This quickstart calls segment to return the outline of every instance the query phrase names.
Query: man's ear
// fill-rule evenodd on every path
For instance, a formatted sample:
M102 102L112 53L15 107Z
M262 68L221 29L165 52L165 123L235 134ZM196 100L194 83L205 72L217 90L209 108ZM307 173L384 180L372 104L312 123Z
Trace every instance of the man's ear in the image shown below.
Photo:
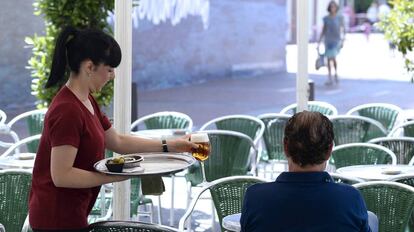
M290 156L289 155L288 150L288 143L287 139L284 138L283 142L284 146L284 152L286 157Z
M327 152L326 160L329 160L331 156L333 148L333 142L332 142L329 147L328 154Z

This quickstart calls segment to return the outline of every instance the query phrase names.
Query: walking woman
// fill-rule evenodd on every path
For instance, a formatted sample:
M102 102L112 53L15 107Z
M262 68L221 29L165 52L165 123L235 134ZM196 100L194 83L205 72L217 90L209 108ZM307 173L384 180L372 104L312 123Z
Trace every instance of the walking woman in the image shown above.
M37 154L33 171L32 186L29 201L29 220L33 231L88 231L87 218L96 199L101 185L106 183L122 181L127 177L108 175L96 172L93 167L94 163L104 158L104 152L106 148L121 154L141 152L163 152L163 146L160 140L145 139L117 133L110 123L108 119L101 111L91 93L99 92L108 81L114 79L114 68L118 66L121 61L121 51L117 42L110 36L101 31L92 29L80 30L70 27L62 30L57 40L49 78L46 84L46 88L52 87L63 82L65 72L70 70L70 76L51 103L45 116L44 127ZM184 138L167 141L168 150L178 152L189 152L195 145Z
M324 39L325 55L328 61L327 68L328 66L328 79L325 85L332 85L335 81L336 85L339 81L338 79L337 68L337 64L336 57L343 45L345 37L345 31L344 20L342 16L337 14L339 8L338 4L334 1L329 2L327 10L329 14L323 18L323 28L320 37L318 41L318 50L322 39ZM332 69L334 69L334 75L332 78Z

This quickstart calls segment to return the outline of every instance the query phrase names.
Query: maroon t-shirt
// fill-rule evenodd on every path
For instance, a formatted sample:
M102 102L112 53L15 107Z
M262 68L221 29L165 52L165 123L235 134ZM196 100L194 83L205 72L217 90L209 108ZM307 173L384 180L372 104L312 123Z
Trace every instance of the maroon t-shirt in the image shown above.
M104 158L105 143L104 138L104 131L111 127L109 120L100 110L94 98L89 94L89 98L92 103L94 110L93 115L65 85L57 94L54 98L46 114L44 122L44 127L37 154L33 171L32 186L29 199L29 217L31 227L35 229L76 229L88 227L87 218L99 192L99 187L81 189L56 187L52 181L50 168L51 154L52 147L64 145L71 145L78 149L74 163L74 167L90 171L94 171L93 167L94 163Z

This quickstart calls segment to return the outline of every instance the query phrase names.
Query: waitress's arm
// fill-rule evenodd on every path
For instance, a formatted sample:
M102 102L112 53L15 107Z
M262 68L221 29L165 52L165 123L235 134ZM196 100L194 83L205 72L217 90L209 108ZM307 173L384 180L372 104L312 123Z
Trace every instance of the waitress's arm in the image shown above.
M77 152L78 149L76 147L69 145L63 145L61 146L52 147L51 156L51 177L53 182L56 187L73 188L87 188L99 186L103 184L108 183L122 181L129 178L124 176L108 175L96 172L89 171L73 167Z
M119 133L112 127L105 131L105 140L106 148L115 152L119 154L127 154L143 152L162 152L163 150L162 143L161 139L148 139L130 135L124 135ZM197 148L197 145L189 141L189 135L176 139L166 139L167 146L169 151L174 152L191 152L191 148Z

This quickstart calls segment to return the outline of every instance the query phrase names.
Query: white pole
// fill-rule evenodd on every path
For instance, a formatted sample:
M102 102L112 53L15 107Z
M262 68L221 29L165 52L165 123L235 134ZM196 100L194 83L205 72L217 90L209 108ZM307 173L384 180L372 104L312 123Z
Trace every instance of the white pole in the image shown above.
M298 113L308 108L307 104L308 96L308 34L308 18L309 0L296 0L296 4L297 26L297 45L298 55L297 53L298 61L296 89L296 97L298 109Z
M132 65L132 19L131 15L132 11L132 0L115 0L115 22L114 24L115 38L119 44L122 52L122 60L119 66L115 71L114 100L114 126L117 131L122 134L129 134L131 121L131 87ZM113 206L113 216L114 220L129 220L130 216L130 181L122 181L124 182L115 183L114 187Z

